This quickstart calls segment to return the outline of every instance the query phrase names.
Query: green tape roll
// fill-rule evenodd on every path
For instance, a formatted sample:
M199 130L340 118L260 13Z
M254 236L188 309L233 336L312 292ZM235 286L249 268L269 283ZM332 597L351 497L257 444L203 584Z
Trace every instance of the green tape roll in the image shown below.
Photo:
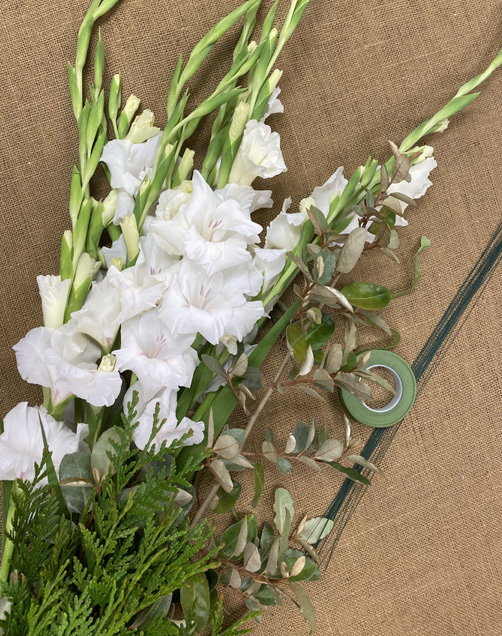
M377 367L385 368L390 372L394 380L396 393L387 405L379 409L372 409L358 398L344 389L339 390L340 401L350 416L365 425L375 428L384 428L389 427L403 420L413 406L416 396L416 379L411 368L405 360L398 355L388 350L371 350L371 355L365 368L370 369ZM362 352L358 355L359 359L365 352Z

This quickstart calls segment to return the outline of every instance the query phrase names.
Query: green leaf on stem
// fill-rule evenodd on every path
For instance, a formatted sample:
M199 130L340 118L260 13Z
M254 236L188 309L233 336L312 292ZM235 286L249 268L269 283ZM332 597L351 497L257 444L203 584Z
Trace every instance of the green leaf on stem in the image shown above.
M357 282L347 285L342 288L341 292L351 304L362 309L373 310L378 310L387 306L391 299L391 293L386 287L377 284L361 282Z
M251 505L253 508L257 506L262 493L264 488L264 469L261 463L253 463L254 473L254 496L251 502Z

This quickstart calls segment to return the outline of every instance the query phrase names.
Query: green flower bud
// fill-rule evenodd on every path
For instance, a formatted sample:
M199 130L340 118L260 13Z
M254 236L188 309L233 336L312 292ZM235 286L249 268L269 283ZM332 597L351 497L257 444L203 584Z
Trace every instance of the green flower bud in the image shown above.
M72 262L73 252L73 236L71 230L66 230L63 234L61 247L60 264L60 272L61 280L71 279L73 275L73 266Z
M127 250L127 255L128 261L133 261L137 256L139 252L139 235L137 223L135 216L132 214L125 217L121 224L120 223Z
M83 203L74 227L73 238L73 265L76 266L80 256L84 249L87 235L92 207L92 200L88 200Z
M131 95L127 100L125 105L120 115L118 129L119 138L124 138L128 132L135 115L138 109L140 104L140 100L135 95Z
M95 87L96 93L99 93L102 87L103 74L104 70L105 61L103 41L102 40L101 29L99 29L99 35L95 53Z
M250 105L245 102L240 102L235 109L232 119L229 132L230 143L232 144L240 138L243 133L249 118Z
M121 93L122 89L122 83L120 74L115 74L112 79L111 82L108 105L108 110L109 116L115 128L118 115L118 111L121 105L122 99Z
M79 213L82 202L83 196L83 192L81 182L81 176L78 169L75 166L72 171L71 185L69 209L73 228L76 223Z
M194 156L195 152L193 150L186 148L172 183L173 188L178 186L185 181L186 177L190 174L194 164Z
M65 313L65 321L69 320L72 313L81 309L90 287L93 278L101 265L90 257L86 252L80 255L77 266L72 288Z

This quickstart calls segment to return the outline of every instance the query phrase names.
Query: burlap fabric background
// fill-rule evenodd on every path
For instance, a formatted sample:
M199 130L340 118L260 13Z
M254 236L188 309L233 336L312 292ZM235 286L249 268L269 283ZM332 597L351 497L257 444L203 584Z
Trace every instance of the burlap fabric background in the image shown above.
M318 633L322 636L346 636L355 632L368 636L426 635L496 636L502 634L502 490L502 408L500 312L502 273L499 269L399 433L384 462L387 480L379 479L366 494L343 535L322 582L308 586L318 610ZM498 0L360 0L313 0L292 42L280 59L285 115L274 117L273 126L281 133L288 172L273 181L277 205L290 193L296 203L343 163L349 173L370 155L386 159L388 137L398 142L418 123L433 113L455 93L459 85L485 68L502 43L502 3ZM60 236L69 226L67 206L71 168L76 160L76 131L66 87L65 63L74 57L77 28L89 2L14 0L0 6L0 193L2 236L0 255L2 278L0 365L2 415L20 400L40 403L39 391L19 380L11 346L42 320L35 275L57 272ZM414 296L399 299L384 314L404 338L397 352L412 362L498 224L502 202L502 116L500 109L502 82L499 70L482 89L483 95L465 112L455 118L448 132L433 139L439 166L433 175L434 186L410 217L400 253L404 269L382 258L366 258L356 277L386 284L395 290L406 288L412 275L409 255L423 232L434 245L423 257L424 279ZM185 54L216 20L238 5L236 0L209 2L193 0L124 0L102 24L109 73L122 71L125 95L134 91L163 123L168 84L179 51ZM268 487L285 484L295 496L298 513L321 514L342 482L331 474L314 475L305 468L287 479L270 470ZM303 395L272 401L264 419L284 441L299 416L308 419L313 412L329 417L334 432L341 430L341 416L335 398L322 408ZM273 610L256 632L263 635L304 634L308 631L294 607ZM196 98L206 94L211 81L227 67L229 46L218 47L191 88ZM277 365L279 353L266 364L270 374ZM271 502L271 494L259 509L263 512Z

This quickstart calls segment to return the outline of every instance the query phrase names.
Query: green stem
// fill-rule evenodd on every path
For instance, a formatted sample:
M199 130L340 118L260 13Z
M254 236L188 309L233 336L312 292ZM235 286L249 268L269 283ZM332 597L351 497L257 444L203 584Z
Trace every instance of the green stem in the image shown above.
M13 527L13 520L15 512L15 508L13 495L17 490L16 480L12 485L10 496L9 506L4 529L2 533L6 536L3 548L2 558L0 570L0 581L7 583L9 578L10 566L14 550L14 545L11 539L6 535L11 532ZM0 593L0 599L1 597L1 591Z

